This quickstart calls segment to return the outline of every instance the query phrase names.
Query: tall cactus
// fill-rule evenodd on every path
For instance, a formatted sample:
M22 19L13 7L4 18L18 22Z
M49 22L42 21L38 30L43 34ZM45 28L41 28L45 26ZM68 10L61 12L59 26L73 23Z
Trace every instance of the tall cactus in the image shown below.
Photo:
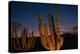
M31 50L34 46L35 42L36 39L32 36L34 36L34 32L32 31L33 32L29 33L29 38L27 44L27 50Z
M55 43L55 38L54 31L55 33L54 29L53 31L54 27L52 22L52 18L50 12L50 8L48 6L48 20L50 33L50 38L52 42L54 49L55 49L56 44L55 46L56 41Z
M59 5L55 5L54 7L55 9L54 13L55 12L56 24L56 29L57 41L57 50L59 50L63 44L63 37L61 37L60 26L59 19L58 6Z
M45 23L44 22L44 18L42 14L40 13L38 13L39 21L39 30L41 42L44 47L48 50L54 50L55 49L54 46L52 39L49 37L47 27Z
M20 42L18 38L18 34L17 34L19 29L21 28L21 24L17 23L12 23L11 27L12 29L12 33L13 31L12 35L14 32L15 39L17 39L12 41L15 43L14 46L15 50L17 50L21 48L20 46Z
M26 34L25 27L22 33L22 48L25 49L26 47Z

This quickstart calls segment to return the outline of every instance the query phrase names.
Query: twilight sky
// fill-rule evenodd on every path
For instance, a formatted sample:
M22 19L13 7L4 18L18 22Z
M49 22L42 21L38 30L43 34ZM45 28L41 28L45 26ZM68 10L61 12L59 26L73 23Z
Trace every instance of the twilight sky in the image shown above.
M55 21L54 9L54 5L56 4L48 4L34 3L19 2L11 2L11 22L14 22L22 24L23 27L24 25L24 27L29 29L29 31L33 31L32 30L36 32L36 35L38 35L38 30L39 32L38 27L38 19L37 12L42 12L43 16L44 14L45 22L47 25L48 27L48 7L50 7L51 16L52 14ZM62 4L58 5L58 8L59 12L58 10L59 14L59 19L61 31L67 31L67 28L71 28L75 26L77 26L78 22L78 15L77 11L78 13L77 5L60 5Z

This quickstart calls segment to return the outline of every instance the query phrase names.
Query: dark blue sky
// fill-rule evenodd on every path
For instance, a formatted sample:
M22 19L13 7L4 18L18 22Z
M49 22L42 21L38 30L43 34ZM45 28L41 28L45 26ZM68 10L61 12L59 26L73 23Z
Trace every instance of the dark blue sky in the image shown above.
M12 2L11 5L11 20L12 22L16 22L21 24L25 27L29 29L29 31L35 30L33 31L37 32L38 35L38 19L37 12L42 12L42 14L43 14L45 19L45 23L48 24L48 7L50 7L51 14L51 16L52 14L55 21L54 9L54 5L56 4L42 4L38 3L40 4L36 3L28 3L24 2L26 3L16 2ZM59 12L58 10L59 14L59 19L60 23L61 31L66 31L66 28L71 27L77 26L78 17L77 14L78 16L77 11L77 5L58 5L58 8Z

